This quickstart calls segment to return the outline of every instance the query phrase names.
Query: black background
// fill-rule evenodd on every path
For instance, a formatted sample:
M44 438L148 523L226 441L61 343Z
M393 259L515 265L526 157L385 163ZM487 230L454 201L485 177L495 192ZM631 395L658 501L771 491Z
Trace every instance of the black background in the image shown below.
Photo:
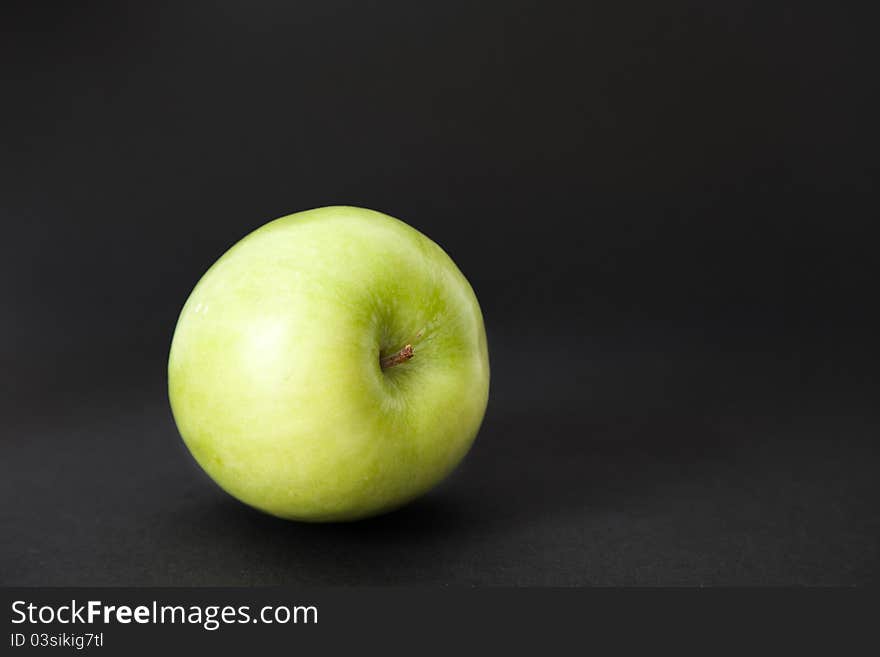
M876 246L868 225L876 219L876 76L872 20L849 7L798 3L348 2L4 3L2 13L0 135L2 446L0 461L0 583L25 585L486 584L853 584L880 583L880 544L876 290ZM271 218L329 203L363 205L400 217L442 244L472 282L485 313L493 372L490 406L479 439L464 465L441 487L403 511L348 525L300 525L262 516L221 493L194 464L176 434L165 392L165 363L176 316L199 275L235 241Z

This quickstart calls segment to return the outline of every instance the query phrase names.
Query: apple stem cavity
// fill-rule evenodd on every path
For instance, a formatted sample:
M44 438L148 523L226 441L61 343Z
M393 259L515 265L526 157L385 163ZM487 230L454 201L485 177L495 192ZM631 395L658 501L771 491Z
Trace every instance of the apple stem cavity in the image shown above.
M407 361L412 358L414 354L412 344L406 344L401 350L394 354L380 359L380 366L383 371Z

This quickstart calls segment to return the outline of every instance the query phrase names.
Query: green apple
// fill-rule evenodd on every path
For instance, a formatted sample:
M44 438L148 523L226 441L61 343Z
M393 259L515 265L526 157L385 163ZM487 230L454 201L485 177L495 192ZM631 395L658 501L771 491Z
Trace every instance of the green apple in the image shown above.
M173 415L183 440L198 463L219 486L245 503L279 517L308 521L352 520L391 510L428 491L460 463L475 438L485 412L489 385L489 363L483 318L474 292L455 264L438 245L407 224L379 212L353 207L324 207L283 217L260 227L236 244L207 271L186 301L175 330L168 363L169 394Z

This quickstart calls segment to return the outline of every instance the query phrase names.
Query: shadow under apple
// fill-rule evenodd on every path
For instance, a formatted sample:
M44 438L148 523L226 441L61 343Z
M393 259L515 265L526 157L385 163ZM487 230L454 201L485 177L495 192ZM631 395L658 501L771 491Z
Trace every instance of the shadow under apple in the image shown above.
M198 504L200 528L231 549L243 549L250 561L242 566L247 584L356 584L481 583L494 555L517 548L541 552L542 529L554 526L588 528L608 513L626 513L664 497L664 490L713 476L714 465L725 448L723 438L710 422L692 414L653 411L634 416L568 411L564 409L516 410L490 409L478 440L464 463L448 480L426 496L392 513L351 523L315 524L288 522L256 511L219 492Z

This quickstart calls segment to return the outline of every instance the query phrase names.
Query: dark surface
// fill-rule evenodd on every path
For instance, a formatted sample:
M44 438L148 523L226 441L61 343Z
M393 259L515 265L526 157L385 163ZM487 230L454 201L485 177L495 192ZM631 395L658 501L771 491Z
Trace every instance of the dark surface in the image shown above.
M3 220L0 424L0 584L843 584L880 583L880 481L875 242L868 225L878 216L872 21L852 10L735 2L709 9L697 3L615 3L613 8L557 3L299 3L284 5L192 2L180 8L145 2L82 7L5 3L0 18L4 98L0 111L0 216ZM489 412L471 455L446 483L412 506L384 517L347 525L298 525L259 515L224 495L196 467L177 436L165 397L165 362L176 315L198 277L230 244L269 219L300 209L338 203L369 206L403 218L442 244L471 280L485 312L494 374Z
M844 396L832 388L844 378L835 368L823 367L815 375L832 386L802 387L776 372L769 380L763 357L744 362L690 349L661 353L597 344L576 359L556 383L543 381L544 358L569 360L568 348L523 358L537 388L505 386L516 354L496 349L496 394L480 436L469 458L450 480L421 501L388 516L348 525L300 525L277 520L247 509L217 489L192 462L178 438L164 399L160 364L150 386L125 393L105 388L45 417L13 423L2 462L3 532L1 549L4 584L373 584L396 583L483 584L878 584L878 421L867 392L855 390Z

